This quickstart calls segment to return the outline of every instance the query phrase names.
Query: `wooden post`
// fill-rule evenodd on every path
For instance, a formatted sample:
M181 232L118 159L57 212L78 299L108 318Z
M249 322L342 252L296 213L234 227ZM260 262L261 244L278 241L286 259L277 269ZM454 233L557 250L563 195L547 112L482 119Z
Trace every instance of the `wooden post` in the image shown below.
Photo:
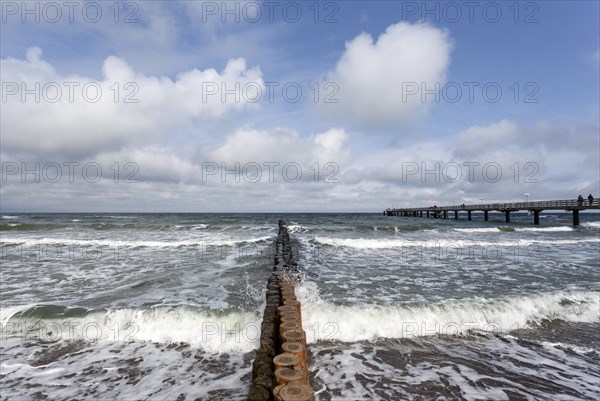
M313 401L314 397L312 389L308 384L294 383L290 383L279 387L279 385L274 393L275 401Z
M534 223L535 225L539 225L540 223L540 217L539 219L540 212L539 210L535 210L533 211L534 215Z
M274 258L274 270L267 284L266 305L261 326L260 345L252 366L252 385L247 400L252 401L265 401L274 399L280 401L314 401L313 391L309 384L308 377L308 358L306 350L306 333L302 330L301 311L301 306L296 297L295 291L296 279L298 272L297 264L293 259L293 254L286 225L280 219L278 238L276 244L276 254ZM392 210L387 215L400 215L401 212ZM278 354L280 343L282 353Z
M579 210L575 209L574 211L573 209L573 226L579 226L580 224L579 214Z
M454 219L458 219L458 211L454 211Z
M510 223L510 210L506 210L505 213L505 219L506 223Z
M305 375L302 370L286 368L277 368L275 371L275 379L277 385L289 383L296 382L304 380Z
M488 210L484 211L484 221L488 221L488 211L486 211Z
M468 221L471 221L472 219L471 212L470 210L466 213L468 213Z

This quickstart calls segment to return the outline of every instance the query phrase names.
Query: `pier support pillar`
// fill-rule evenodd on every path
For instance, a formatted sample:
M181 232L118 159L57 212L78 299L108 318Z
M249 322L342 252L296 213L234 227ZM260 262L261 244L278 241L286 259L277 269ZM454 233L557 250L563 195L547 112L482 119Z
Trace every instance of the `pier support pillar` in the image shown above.
M579 210L573 210L573 226L579 226L580 222L579 217Z
M420 213L420 216L422 219L423 215L423 211L418 212Z
M488 211L484 211L484 221L488 221Z
M454 211L454 219L458 219L458 211Z
M508 211L505 211L505 219L506 223L510 223L510 211L506 210Z
M540 224L540 220L539 217L540 211L536 210L533 211L534 215L534 223L535 225L539 225Z
M466 212L468 213L468 221L471 221L472 219L471 211Z
M444 215L444 219L447 219L448 216L448 212L446 211L443 212Z
M429 218L430 216L430 214L428 210L426 213L426 217Z

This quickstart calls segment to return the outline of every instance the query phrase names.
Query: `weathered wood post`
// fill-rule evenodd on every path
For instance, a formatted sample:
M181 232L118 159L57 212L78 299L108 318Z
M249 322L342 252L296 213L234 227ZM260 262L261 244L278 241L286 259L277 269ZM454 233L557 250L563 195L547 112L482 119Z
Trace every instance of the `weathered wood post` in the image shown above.
M309 374L306 335L302 328L301 305L296 299L295 286L299 274L296 262L294 261L288 232L284 222L279 220L279 231L276 243L276 254L274 260L274 271L268 281L267 288L267 302L264 313L261 329L260 346L253 364L252 373L252 386L248 395L248 401L314 401L314 393L309 383Z

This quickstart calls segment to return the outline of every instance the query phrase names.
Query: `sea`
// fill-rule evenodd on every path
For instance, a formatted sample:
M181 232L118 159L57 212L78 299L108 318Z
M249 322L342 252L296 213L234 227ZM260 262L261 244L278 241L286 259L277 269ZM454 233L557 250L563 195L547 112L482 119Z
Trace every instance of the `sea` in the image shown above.
M297 289L310 356L310 376L316 400L599 400L600 392L600 214L581 213L581 226L573 227L570 213L544 213L538 227L528 213L512 213L510 223L504 223L504 215L491 213L488 222L475 212L472 220L385 216L381 213L353 214L3 214L0 220L0 400L245 400L251 383L251 364L258 345L267 280L272 272L279 219L287 222L293 250L301 274Z

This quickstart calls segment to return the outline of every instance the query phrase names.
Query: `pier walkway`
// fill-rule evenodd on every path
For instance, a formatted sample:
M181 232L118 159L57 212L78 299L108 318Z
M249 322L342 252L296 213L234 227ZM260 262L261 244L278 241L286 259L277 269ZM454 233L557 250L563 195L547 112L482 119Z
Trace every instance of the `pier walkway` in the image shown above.
M391 216L401 216L424 217L442 218L447 219L449 212L454 212L454 219L459 219L459 213L467 213L467 220L472 221L472 212L483 212L485 221L488 221L489 216L489 212L497 212L504 213L506 222L510 224L510 213L523 210L529 211L533 214L534 224L539 225L540 223L539 217L541 212L545 210L562 210L572 212L573 225L577 227L580 223L579 214L580 210L595 209L600 209L600 204L598 199L594 199L591 203L585 198L583 202L576 199L571 199L567 200L555 200L526 202L496 203L464 205L440 206L426 206L411 208L389 208L384 211L384 215Z

